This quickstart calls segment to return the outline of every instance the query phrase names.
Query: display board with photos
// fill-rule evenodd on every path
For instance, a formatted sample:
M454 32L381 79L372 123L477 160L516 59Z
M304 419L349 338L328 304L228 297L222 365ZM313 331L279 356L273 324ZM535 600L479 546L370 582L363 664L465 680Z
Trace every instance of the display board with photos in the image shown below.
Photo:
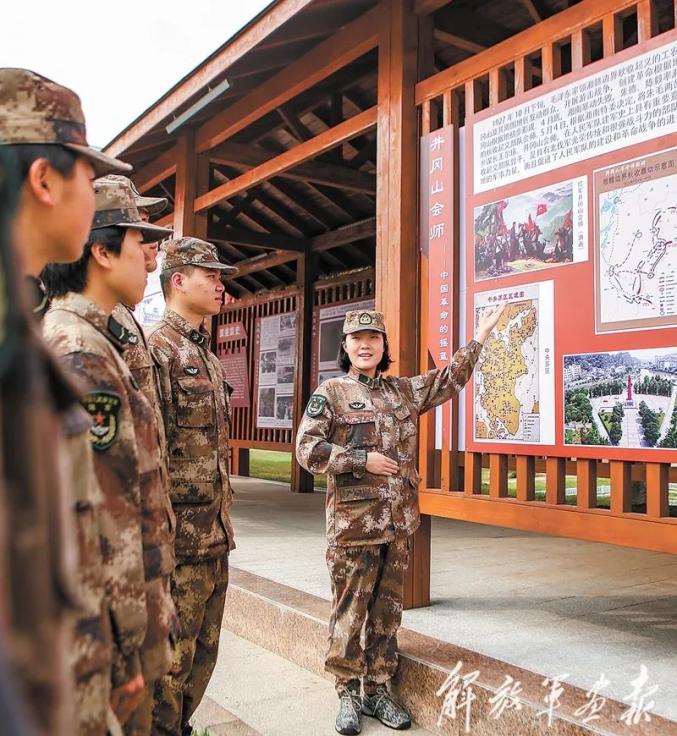
M297 331L297 316L295 311L259 319L257 326L257 348L256 352L258 365L256 395L256 426L260 428L293 429L293 419L294 389L296 367Z
M313 318L313 354L311 380L313 388L327 380L345 374L340 369L338 363L339 350L346 313L352 310L374 310L376 301L372 298L338 303L315 308Z
M471 335L485 309L505 303L506 309L480 356L466 399L465 447L471 451L674 462L677 435L677 110L674 81L677 77L677 41L671 32L594 63L466 119L466 332Z

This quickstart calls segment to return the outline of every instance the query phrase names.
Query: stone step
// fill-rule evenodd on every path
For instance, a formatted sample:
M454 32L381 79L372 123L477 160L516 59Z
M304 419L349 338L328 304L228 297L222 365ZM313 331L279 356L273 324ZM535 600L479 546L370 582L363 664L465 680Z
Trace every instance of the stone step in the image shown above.
M621 718L629 705L607 699L595 720L585 722L590 711L580 711L591 700L582 689L563 682L557 693L557 704L552 706L549 722L547 697L553 687L542 675L406 629L401 629L399 636L401 660L394 686L396 694L419 725L435 734L472 734L476 736L538 736L588 736L592 734L615 736L677 736L677 723L651 714L649 722L643 718L635 725L627 725ZM328 678L322 666L327 643L327 626L330 612L327 600L232 567L223 625L225 629L274 653L319 676ZM467 709L454 711L453 682L449 679L459 662L461 669L455 671L471 683L463 692L471 694L469 730L465 730ZM512 706L497 713L501 698L497 695L509 676L514 684ZM460 705L463 695L455 703Z
M332 683L292 662L222 628L218 660L205 696L192 719L192 724L197 736L336 736L334 725L338 702ZM363 717L362 736L392 736L392 731L373 719ZM414 736L430 736L430 732L415 725L409 732Z

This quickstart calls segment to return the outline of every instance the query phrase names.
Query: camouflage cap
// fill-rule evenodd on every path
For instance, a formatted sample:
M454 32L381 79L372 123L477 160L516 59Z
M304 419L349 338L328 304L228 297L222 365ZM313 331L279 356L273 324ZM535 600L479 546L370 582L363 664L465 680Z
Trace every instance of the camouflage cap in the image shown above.
M98 177L109 173L131 171L132 166L107 156L87 144L85 120L79 97L71 90L33 72L24 69L0 68L0 144L58 144L70 149L89 160Z
M117 174L111 174L104 178L109 181L118 181L126 183L131 189L134 196L136 206L140 210L145 210L148 215L155 215L160 213L167 207L168 199L160 197L150 197L140 194L133 182L127 177Z
M380 312L369 310L358 310L354 311L348 311L345 316L343 331L345 335L364 330L370 330L379 332L386 334L384 315Z
M95 192L96 208L92 230L114 226L126 228L133 228L142 232L145 242L154 242L171 235L172 229L164 228L148 222L143 221L136 205L134 195L130 186L124 181L112 180L107 177L95 181L94 186Z
M199 266L203 268L221 270L224 274L234 274L239 270L233 266L225 264L220 260L217 248L212 244L194 237L186 236L165 241L162 245L164 256L162 264L162 271L166 271L183 266L190 265Z

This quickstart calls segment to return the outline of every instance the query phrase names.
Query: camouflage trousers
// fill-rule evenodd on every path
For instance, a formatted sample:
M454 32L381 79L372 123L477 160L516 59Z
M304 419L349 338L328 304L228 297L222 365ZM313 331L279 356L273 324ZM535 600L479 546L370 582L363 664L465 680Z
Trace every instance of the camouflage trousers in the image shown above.
M172 575L171 590L179 620L180 632L174 652L172 673L160 679L156 686L153 711L153 736L181 736L188 726L189 720L201 701L216 663L222 619L228 582L228 554L220 558L197 563L178 564Z
M75 720L73 733L77 736L122 736L122 731L110 705L111 682L109 669L104 669L93 673L79 681L75 688Z
M325 661L325 669L335 675L337 690L350 681L363 678L366 692L373 691L378 684L388 682L396 672L398 664L397 643L397 632L401 623L404 574L409 563L409 538L400 538L390 543L342 547L328 547L327 560L331 581L333 598L329 630L329 648Z
M144 699L124 726L125 736L149 736L151 732L155 684L162 677L171 671L173 657L173 642L177 639L179 631L178 620L170 591L170 576L162 576L146 582L145 588L148 617L148 625L144 641L140 651L141 664L146 687Z

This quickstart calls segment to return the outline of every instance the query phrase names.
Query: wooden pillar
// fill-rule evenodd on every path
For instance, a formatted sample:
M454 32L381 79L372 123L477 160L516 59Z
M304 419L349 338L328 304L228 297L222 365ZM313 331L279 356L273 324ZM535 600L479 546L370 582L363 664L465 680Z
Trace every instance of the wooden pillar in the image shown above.
M194 137L191 130L180 137L177 146L177 160L175 194L174 225L174 236L193 235L200 238L206 238L207 232L207 211L197 214L193 211L195 199L209 190L209 161L206 156L196 154L194 147Z
M533 501L535 498L535 459L533 456L519 455L516 458L516 498L521 501Z
M236 447L232 448L231 471L232 475L249 476L249 449Z
M651 518L669 517L669 499L668 495L669 485L669 475L670 465L667 463L646 463L646 470L647 514Z
M498 454L492 453L489 457L489 464L490 468L489 477L489 495L494 498L503 498L508 496L508 456L504 454Z
M596 508L597 504L597 461L593 459L585 459L579 458L576 465L577 471L577 506L582 509L589 509Z
M296 432L310 395L311 388L310 384L311 372L313 296L314 272L314 256L309 252L299 256L297 260L297 285L299 289L297 300L297 353L295 379L293 438L295 443ZM296 460L294 451L292 453L291 476L291 491L296 492L314 492L314 481L313 476L305 471Z
M390 348L399 375L411 375L417 372L419 296L417 292L419 257L417 242L417 168L418 146L417 114L414 95L417 73L418 21L412 10L412 0L381 0L379 18L378 87L376 297L377 308L384 312ZM425 534L431 520L424 518L420 529L415 536L410 563L405 580L405 600L410 608L427 605L429 601L430 571L430 536Z
M610 479L611 491L610 510L615 513L621 513L630 512L632 507L631 488L631 463L623 461L610 461Z
M566 504L566 462L564 458L556 457L548 457L546 461L546 502L550 504Z

